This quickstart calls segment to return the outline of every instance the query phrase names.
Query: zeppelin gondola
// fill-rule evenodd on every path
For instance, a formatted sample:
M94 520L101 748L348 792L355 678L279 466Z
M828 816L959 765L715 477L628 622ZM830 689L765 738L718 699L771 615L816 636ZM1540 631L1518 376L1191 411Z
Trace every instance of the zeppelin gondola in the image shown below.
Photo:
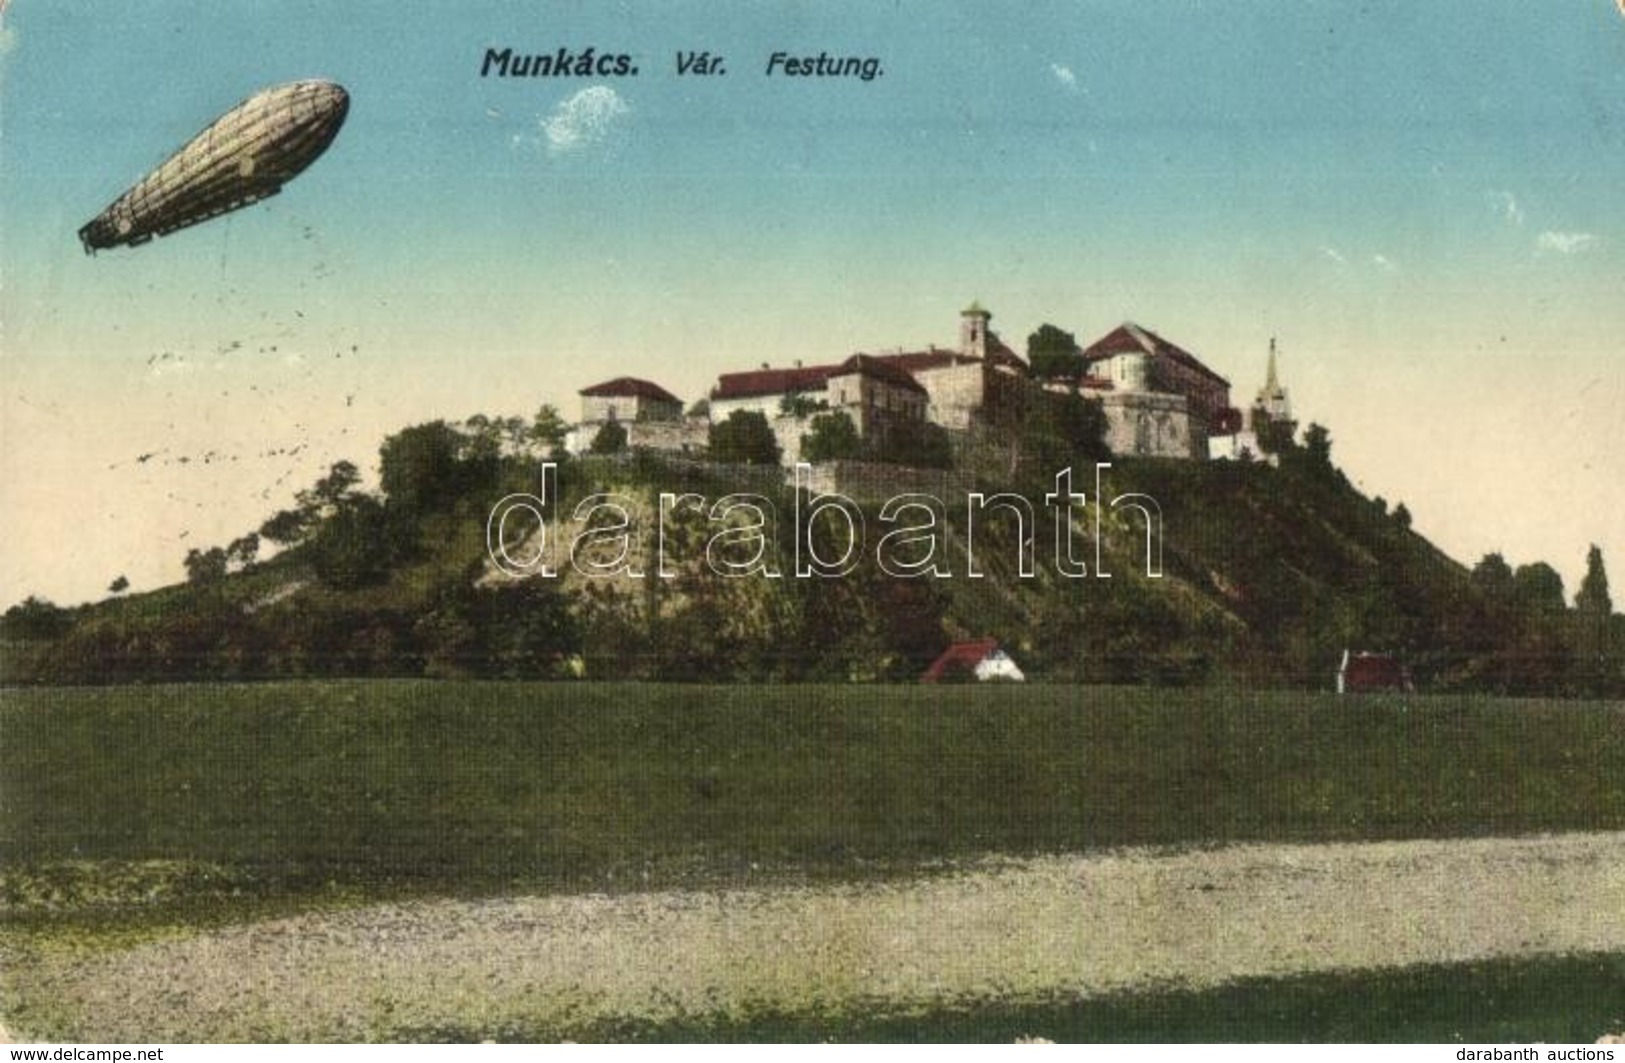
M226 112L79 230L86 254L122 245L133 246L255 203L279 192L284 184L312 164L331 144L346 117L350 100L344 87L328 80L302 80L263 90Z

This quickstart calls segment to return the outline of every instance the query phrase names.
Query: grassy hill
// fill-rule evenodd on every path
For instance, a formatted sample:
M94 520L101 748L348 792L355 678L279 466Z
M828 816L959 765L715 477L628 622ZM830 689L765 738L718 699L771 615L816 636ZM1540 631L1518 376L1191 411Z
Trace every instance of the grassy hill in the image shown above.
M1148 577L1145 523L1130 509L1097 510L1091 464L1080 462L1075 487L1090 494L1067 533L1090 571L1082 579L1057 572L1051 468L963 451L961 480L988 495L1016 491L1031 500L1034 522L1024 527L996 508L971 516L963 493L945 498L935 558L947 578L889 576L877 560L885 479L857 498L869 534L855 570L836 579L794 578L799 538L835 558L844 550L838 524L798 525L796 499L773 468L674 461L642 453L562 461L550 491L557 579L503 579L487 554L487 525L494 503L513 492L542 493L542 462L439 422L408 429L384 442L382 495L365 495L343 463L260 530L287 547L261 562L255 537L187 558L191 582L67 611L33 601L7 612L0 665L8 682L68 683L337 676L770 680L912 680L953 639L995 636L1035 680L1329 687L1343 648L1395 651L1409 663L1423 687L1533 694L1617 694L1625 688L1622 618L1588 626L1564 606L1485 581L1411 531L1407 515L1359 495L1327 459L1294 447L1271 465L1118 459L1104 475L1102 496L1148 495L1161 510L1160 575ZM576 509L592 495L614 495L637 512L625 543L604 537L575 560L608 562L624 547L627 565L645 576L580 574L568 545L590 529ZM691 504L668 513L662 544L659 496L666 492L715 501L745 492L769 515L757 543ZM719 577L714 558L749 558L781 576ZM519 520L507 529L517 557L536 547ZM1033 572L1020 573L1021 550L1033 551ZM670 578L654 578L663 547Z

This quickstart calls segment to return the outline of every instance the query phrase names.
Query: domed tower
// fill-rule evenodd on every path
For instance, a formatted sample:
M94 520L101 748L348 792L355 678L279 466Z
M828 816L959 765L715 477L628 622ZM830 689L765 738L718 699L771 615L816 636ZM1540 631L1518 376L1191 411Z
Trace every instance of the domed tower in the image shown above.
M969 307L962 311L961 334L961 353L979 359L985 359L987 355L989 325L992 314L980 305L979 301L974 301Z

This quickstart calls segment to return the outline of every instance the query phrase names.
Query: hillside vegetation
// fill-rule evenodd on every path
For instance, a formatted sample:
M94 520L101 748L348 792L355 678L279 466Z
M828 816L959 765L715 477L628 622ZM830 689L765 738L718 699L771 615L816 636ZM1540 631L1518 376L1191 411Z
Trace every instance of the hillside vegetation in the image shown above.
M488 557L487 524L497 500L517 492L540 496L546 480L536 426L477 418L458 426L437 422L406 429L384 441L379 493L360 491L357 468L344 461L253 534L187 558L188 583L68 610L32 598L5 614L0 665L8 682L79 683L357 676L793 681L912 680L953 639L997 637L1034 680L1327 687L1344 648L1396 652L1426 689L1579 696L1625 693L1625 617L1612 615L1605 588L1590 608L1569 608L1548 565L1511 570L1493 554L1469 572L1412 531L1406 511L1360 495L1331 463L1325 430L1272 465L1117 459L1104 473L1101 496L1148 495L1162 513L1159 577L1149 578L1145 519L1125 506L1099 511L1093 467L1043 425L958 445L961 479L987 495L1014 491L1029 500L1035 521L1024 527L998 505L970 515L965 494L944 498L934 559L947 578L890 576L878 562L885 477L857 500L868 533L855 568L837 578L794 578L809 543L828 559L845 550L843 522L825 517L811 526L774 466L697 462L637 453L558 459L547 505L558 577L506 579ZM1065 531L1088 576L1060 575L1049 494L1065 464L1076 465L1073 489L1088 495ZM768 515L758 537L745 526L751 510L718 521L702 507L743 491ZM636 510L624 541L616 537L614 510L577 514L583 499L609 493ZM523 513L505 528L516 557L535 549ZM644 575L582 575L578 569L616 559ZM738 564L755 556L757 570L731 579L717 574L716 557ZM660 519L661 493L700 497ZM1020 573L1021 550L1033 552L1031 575ZM571 541L587 537L573 564Z

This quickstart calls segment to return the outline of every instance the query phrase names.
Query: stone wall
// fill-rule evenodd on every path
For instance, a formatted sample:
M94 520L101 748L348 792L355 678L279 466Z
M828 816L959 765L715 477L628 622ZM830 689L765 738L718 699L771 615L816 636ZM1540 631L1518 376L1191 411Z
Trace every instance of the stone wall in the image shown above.
M1100 392L1086 395L1101 400L1107 423L1106 442L1114 455L1141 456L1207 460L1207 432L1193 427L1184 395L1150 392Z
M986 366L982 363L969 363L915 371L912 376L928 391L927 420L951 430L965 431L969 428L974 417L984 404Z
M595 396L581 395L581 423L586 424L597 424L611 420L629 422L640 419L654 419L675 420L682 417L681 404L634 395Z
M1189 416L1203 434L1205 448L1205 435L1216 422L1221 412L1230 406L1228 387L1200 372L1167 356L1157 359L1154 366L1152 384L1154 390L1177 393L1187 397Z
M800 417L782 414L769 415L769 422L780 449L780 464L790 466L800 460L801 448L801 437L810 431L812 416ZM829 412L821 409L818 413Z
M628 432L628 448L644 448L667 453L699 453L705 451L709 441L709 419L702 417L677 420L653 420L635 421L624 424Z
M732 413L739 411L762 413L771 419L779 415L780 405L784 397L781 393L725 399L709 399L710 418L714 421L719 422L727 420Z
M839 493L861 503L879 503L902 494L919 493L932 495L950 507L963 506L966 495L975 488L970 475L954 470L922 469L884 463L849 460L839 460L810 466L801 470L791 469L786 478L787 484L805 486L814 494Z

